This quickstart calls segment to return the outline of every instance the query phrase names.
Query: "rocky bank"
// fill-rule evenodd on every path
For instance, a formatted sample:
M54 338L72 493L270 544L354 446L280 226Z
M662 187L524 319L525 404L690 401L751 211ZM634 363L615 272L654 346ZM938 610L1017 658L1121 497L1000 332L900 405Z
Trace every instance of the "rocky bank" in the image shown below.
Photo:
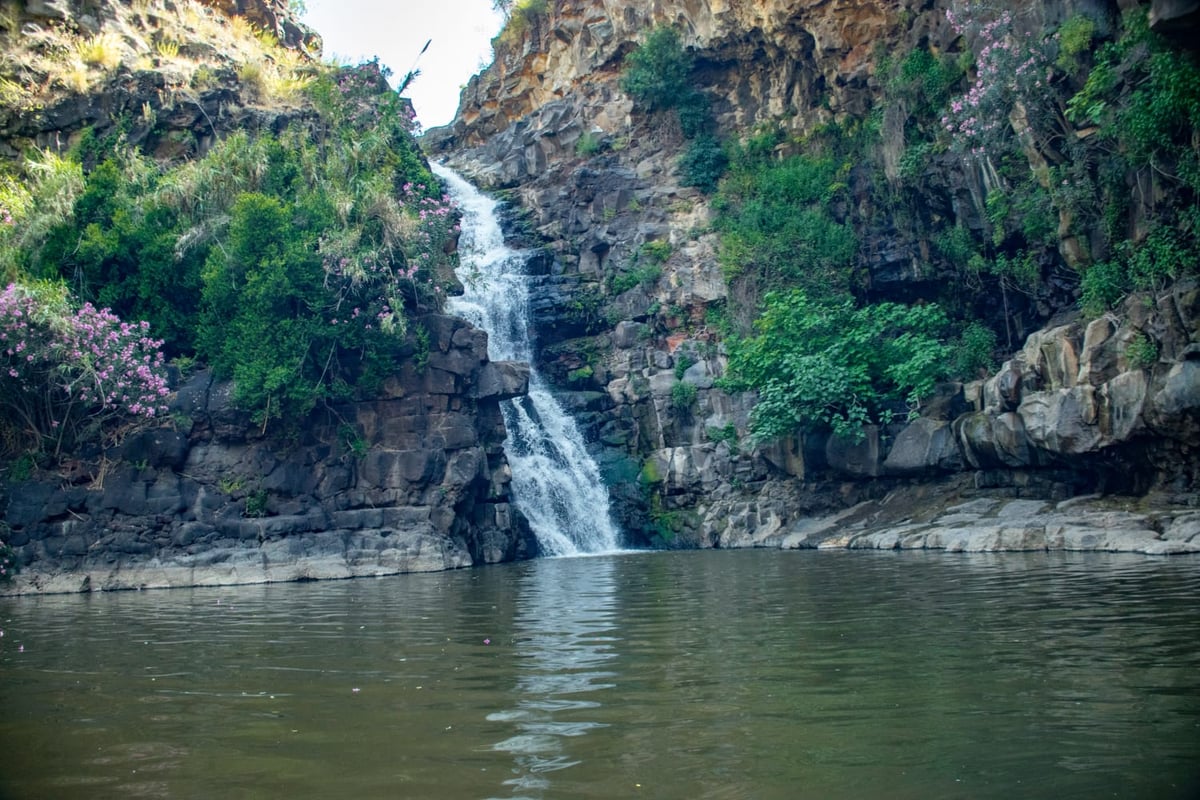
M118 447L66 466L62 474L9 484L5 538L26 565L9 592L68 592L344 578L451 569L532 556L537 549L524 520L511 506L500 401L527 391L528 365L487 360L486 334L451 316L428 316L420 322L429 333L429 353L423 367L406 358L377 397L319 411L298 427L295 436L266 436L230 403L231 387L203 371L182 380L171 400L172 424L131 432Z

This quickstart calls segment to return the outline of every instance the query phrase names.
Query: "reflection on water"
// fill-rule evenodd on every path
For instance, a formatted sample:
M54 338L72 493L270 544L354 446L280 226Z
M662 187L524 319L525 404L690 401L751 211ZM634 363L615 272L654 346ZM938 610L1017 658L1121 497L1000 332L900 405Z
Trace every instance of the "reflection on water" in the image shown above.
M489 713L487 720L510 723L516 733L493 745L496 750L513 754L515 765L514 776L503 782L521 797L538 796L551 785L546 774L579 764L582 754L570 754L570 740L606 725L590 719L588 712L601 706L604 695L595 693L614 688L612 671L604 669L615 656L616 605L615 564L612 559L569 558L538 561L518 580L514 629L518 674L514 709Z
M1200 773L1200 560L1107 556L874 553L647 553L549 560L453 573L343 582L0 600L0 799L21 800L115 797L212 798L657 798L1008 800L1015 797L1196 798Z

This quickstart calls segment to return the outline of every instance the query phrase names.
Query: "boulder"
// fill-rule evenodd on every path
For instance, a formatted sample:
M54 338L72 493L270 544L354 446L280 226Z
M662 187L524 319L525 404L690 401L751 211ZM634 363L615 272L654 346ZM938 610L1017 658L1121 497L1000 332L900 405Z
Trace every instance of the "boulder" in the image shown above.
M831 435L825 443L825 458L828 466L836 470L855 477L878 477L883 471L879 426L865 426L862 430L862 437L857 439L845 436Z
M950 423L922 417L913 421L897 435L883 463L884 473L898 475L913 475L939 471L950 472L960 470L963 465L963 460Z
M481 369L471 395L476 399L488 399L500 401L517 397L528 393L530 369L528 363L509 361L493 361L488 363Z
M1079 455L1096 450L1102 443L1095 387L1088 385L1054 391L1040 392L1025 397L1018 411L1028 442L1039 449L1058 455Z
M1024 467L1034 464L1029 441L1025 431L1022 417L1014 412L1006 412L994 416L985 411L965 415L954 422L954 427L960 446L968 464L975 469L989 469L1001 467Z

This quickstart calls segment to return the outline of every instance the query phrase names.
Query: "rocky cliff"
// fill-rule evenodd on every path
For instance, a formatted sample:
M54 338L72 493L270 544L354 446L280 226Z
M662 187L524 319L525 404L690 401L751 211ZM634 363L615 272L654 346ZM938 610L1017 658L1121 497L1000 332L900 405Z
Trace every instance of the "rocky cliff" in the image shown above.
M956 53L967 48L941 0L883 3L864 0L740 3L680 0L626 3L561 0L497 37L495 63L465 87L456 120L426 136L427 151L510 198L513 234L543 249L533 261L540 368L552 376L587 428L627 528L653 541L705 546L744 546L803 528L812 516L917 486L944 486L952 495L979 493L1058 499L1093 491L1139 494L1152 490L1163 503L1195 504L1197 481L1200 319L1194 282L1141 295L1091 322L1077 314L1078 281L1047 260L1041 279L1010 295L1011 283L989 283L969 302L1002 336L1005 364L985 381L946 384L912 424L868 427L858 442L815 431L755 446L746 435L753 396L727 394L713 383L726 369L725 349L712 315L753 304L721 272L710 195L683 184L676 161L686 144L677 116L638 109L619 81L628 57L655 26L672 26L693 60L692 81L709 102L715 129L731 140L765 128L784 130L777 154L826 126L875 116L883 125L875 169L859 164L849 172L855 207L837 213L858 221L862 298L924 302L965 278L961 265L940 257L929 230L949 220L965 230L988 231L989 175L955 153L925 151L919 191L901 205L882 207L872 186L894 183L906 168L906 124L892 121L901 102L888 94L884 55ZM1087 16L1100 36L1111 35L1121 8L1103 0L1014 5L1030 29L1049 30L1075 16ZM1051 262L1072 264L1088 246L1062 218ZM1197 11L1155 2L1150 22L1165 29L1187 28ZM661 256L661 269L645 270L648 253Z
M0 36L8 56L1 73L4 102L0 106L0 156L14 160L30 147L62 150L78 143L85 130L101 142L120 142L141 148L157 158L183 160L205 152L216 140L234 130L281 131L290 120L306 113L286 86L296 69L321 53L320 36L297 21L283 0L196 0L177 4L94 2L87 0L31 0L7 4L0 18Z

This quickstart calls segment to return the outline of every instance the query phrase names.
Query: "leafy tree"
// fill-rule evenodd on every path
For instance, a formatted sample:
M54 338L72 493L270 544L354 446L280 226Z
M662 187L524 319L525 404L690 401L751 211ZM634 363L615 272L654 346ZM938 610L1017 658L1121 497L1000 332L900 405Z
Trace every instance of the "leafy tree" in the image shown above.
M298 417L313 407L321 387L322 356L331 337L323 330L324 295L320 260L311 246L311 233L296 227L292 209L275 198L250 192L240 197L233 209L227 247L212 250L204 269L203 316L200 332L200 350L220 375L234 378L237 399L267 418L274 416Z
M859 435L862 424L890 421L892 404L903 402L913 411L943 375L950 351L941 338L948 320L936 304L910 307L888 302L856 309L852 301L820 304L802 290L768 293L764 312L755 324L755 335L730 341L729 371L722 385L731 390L753 390L759 395L751 420L751 431L760 441L789 433L799 425L827 426L841 435Z
M621 79L621 88L634 98L635 102L648 111L674 108L685 98L693 94L690 84L692 58L682 47L677 32L667 25L655 28L640 47L627 57L625 69Z

